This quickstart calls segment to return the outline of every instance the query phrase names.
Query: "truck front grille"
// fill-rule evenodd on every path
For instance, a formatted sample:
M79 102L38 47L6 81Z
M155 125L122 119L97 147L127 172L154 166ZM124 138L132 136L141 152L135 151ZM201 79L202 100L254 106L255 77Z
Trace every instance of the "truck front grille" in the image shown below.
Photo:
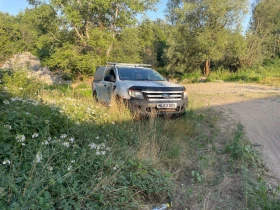
M183 91L163 91L165 92L159 91L143 91L144 94L147 100L152 102L157 101L182 101Z

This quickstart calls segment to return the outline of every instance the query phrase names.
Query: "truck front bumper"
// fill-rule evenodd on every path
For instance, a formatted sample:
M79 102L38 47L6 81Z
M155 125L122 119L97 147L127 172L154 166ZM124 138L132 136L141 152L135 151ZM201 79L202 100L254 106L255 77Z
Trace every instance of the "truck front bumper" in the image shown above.
M163 102L161 101L155 102L151 102L144 99L140 99L132 98L128 100L127 99L129 109L130 109L132 113L143 115L182 115L185 111L186 106L187 108L188 102L188 98L178 101L168 101L168 100ZM171 108L157 108L158 103L176 103L178 107L174 108L170 109Z

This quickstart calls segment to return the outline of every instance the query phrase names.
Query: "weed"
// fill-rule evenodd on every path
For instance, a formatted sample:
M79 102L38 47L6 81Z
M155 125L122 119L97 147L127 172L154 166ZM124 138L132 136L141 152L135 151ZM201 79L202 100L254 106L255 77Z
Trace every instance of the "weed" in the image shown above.
M259 153L260 152L255 151L249 143L244 140L244 133L243 128L241 124L239 124L237 129L236 133L232 142L226 145L226 152L230 153L230 154L232 158L240 160L241 162L245 162L249 164L249 165L260 169L263 173L262 164L263 166L263 162Z
M201 182L203 181L203 174L202 176L199 172L195 171L191 171L193 172L191 173L193 177L194 177L196 181Z

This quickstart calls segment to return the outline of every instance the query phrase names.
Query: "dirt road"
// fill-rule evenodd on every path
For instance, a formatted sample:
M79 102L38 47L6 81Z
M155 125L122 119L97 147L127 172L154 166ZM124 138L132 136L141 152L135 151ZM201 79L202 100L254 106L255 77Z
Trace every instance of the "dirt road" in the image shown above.
M274 180L275 183L280 182L280 88L273 87L269 86L248 84L241 84L220 82L218 83L207 83L191 84L185 85L189 94L190 102L190 107L197 108L213 108L219 111L221 111L227 120L242 124L247 135L252 144L261 151L268 168L270 169L270 175ZM229 129L225 126L222 126L222 129Z

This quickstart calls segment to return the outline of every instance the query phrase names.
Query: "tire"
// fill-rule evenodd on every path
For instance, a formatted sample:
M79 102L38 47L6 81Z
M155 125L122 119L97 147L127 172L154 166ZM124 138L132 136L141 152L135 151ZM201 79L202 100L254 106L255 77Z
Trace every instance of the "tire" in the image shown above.
M93 95L92 93L94 101L97 102L98 102L97 94L96 91L93 91Z

